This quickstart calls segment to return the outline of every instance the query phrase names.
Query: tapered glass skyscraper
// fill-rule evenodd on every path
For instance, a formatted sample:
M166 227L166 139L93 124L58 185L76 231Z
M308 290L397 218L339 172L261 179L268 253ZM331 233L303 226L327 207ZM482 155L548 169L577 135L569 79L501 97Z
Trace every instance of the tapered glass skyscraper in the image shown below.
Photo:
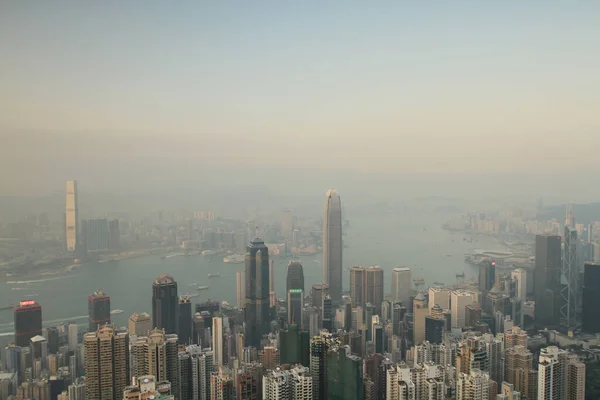
M245 283L246 287L245 292L245 345L260 348L262 335L269 332L269 292L270 288L269 265L269 258L268 249L261 238L254 238L246 248L245 263Z
M339 194L334 190L329 190L326 194L325 201L324 216L323 239L323 283L329 284L329 293L334 304L337 305L341 303L342 295L342 227L341 200Z

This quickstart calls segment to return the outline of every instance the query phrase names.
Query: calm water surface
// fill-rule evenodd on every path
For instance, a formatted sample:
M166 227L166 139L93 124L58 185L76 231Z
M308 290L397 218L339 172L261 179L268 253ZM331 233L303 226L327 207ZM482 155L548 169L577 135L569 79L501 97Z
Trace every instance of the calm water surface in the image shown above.
M28 284L13 284L0 283L0 305L13 304L32 295L43 307L44 327L68 320L87 326L87 296L95 290L102 290L110 295L112 309L123 309L122 314L112 316L113 322L125 327L132 312L151 312L151 287L153 280L163 272L171 274L178 283L179 293L197 293L201 295L191 300L196 303L208 300L225 300L234 305L236 300L235 285L235 273L244 269L244 264L224 264L221 256L205 257L198 255L187 257L175 257L164 260L154 256L97 264L86 264L69 275ZM477 270L464 262L464 254L475 248L500 249L500 245L491 238L479 237L472 243L464 242L462 234L451 234L441 229L441 225L450 217L445 214L423 214L414 212L407 215L377 213L354 215L349 216L352 226L346 230L343 258L344 266L343 288L348 289L348 268L355 265L378 265L385 269L386 294L391 291L391 270L398 266L407 266L413 269L413 277L423 277L429 286L434 282L456 283L455 274L465 272L466 278L476 276ZM306 290L310 291L310 286L321 281L321 254L301 258L304 268ZM1 310L0 315L0 344L4 345L13 338L8 334L13 331L13 310ZM279 297L284 297L286 268L289 259L275 257L275 288ZM208 290L196 291L195 283L210 286ZM208 273L220 273L221 277L209 279Z

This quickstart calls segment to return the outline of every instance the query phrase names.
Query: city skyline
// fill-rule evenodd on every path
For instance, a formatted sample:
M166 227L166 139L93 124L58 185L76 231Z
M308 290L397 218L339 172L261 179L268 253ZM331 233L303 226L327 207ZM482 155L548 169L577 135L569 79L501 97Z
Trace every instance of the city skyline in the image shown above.
M143 7L131 2L6 2L0 5L1 69L6 78L0 98L0 399L115 400L600 400L600 311L595 308L600 284L600 186L596 185L600 142L600 2L521 2L417 3L340 1L266 2L146 2Z

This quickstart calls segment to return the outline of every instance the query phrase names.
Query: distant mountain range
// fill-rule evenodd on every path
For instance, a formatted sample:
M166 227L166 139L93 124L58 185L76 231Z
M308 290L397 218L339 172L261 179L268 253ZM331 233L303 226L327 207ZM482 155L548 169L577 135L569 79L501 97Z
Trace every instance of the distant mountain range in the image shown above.
M588 224L594 221L600 221L600 202L594 202L596 203L580 204L572 204L572 210L576 223ZM542 211L538 213L537 218L539 220L549 220L555 217L559 222L564 222L566 214L566 204L555 205L544 207Z

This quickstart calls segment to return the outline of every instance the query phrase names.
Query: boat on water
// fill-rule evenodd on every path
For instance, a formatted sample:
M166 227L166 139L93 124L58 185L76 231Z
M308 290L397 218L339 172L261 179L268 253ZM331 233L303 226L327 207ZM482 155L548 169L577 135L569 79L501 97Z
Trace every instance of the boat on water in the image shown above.
M208 256L213 255L217 253L215 250L205 250L200 253L204 256Z
M238 264L246 262L245 261L245 255L241 254L231 254L233 255L229 255L223 258L223 262L226 263Z
M200 294L196 293L192 293L194 294L183 294L181 295L182 297L195 298L200 296Z
M213 278L222 276L219 274L215 274L209 273L208 276L208 278Z
M196 289L199 290L204 290L209 289L209 286L200 286Z
M114 309L116 310L111 310L110 313L111 315L120 314L124 312L125 311L118 309Z

